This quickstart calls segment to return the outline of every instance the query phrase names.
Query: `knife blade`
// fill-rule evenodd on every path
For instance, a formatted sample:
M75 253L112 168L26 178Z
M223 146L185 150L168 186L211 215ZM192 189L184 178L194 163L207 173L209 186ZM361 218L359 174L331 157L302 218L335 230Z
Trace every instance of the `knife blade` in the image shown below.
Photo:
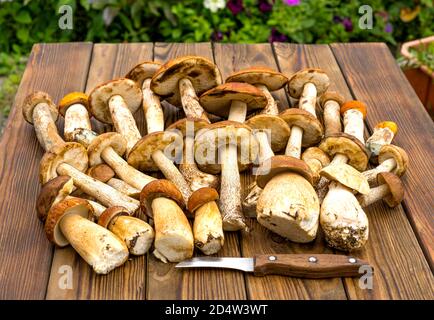
M363 275L366 269L361 269L362 266L369 266L369 271L373 274L373 267L369 265L366 261L350 256L330 254L272 254L268 255L258 255L252 258L228 257L198 257L183 261L177 264L175 268L220 268L240 270L246 272L253 272L255 276L276 275L280 275L296 277L317 279L321 278L342 277L355 277Z

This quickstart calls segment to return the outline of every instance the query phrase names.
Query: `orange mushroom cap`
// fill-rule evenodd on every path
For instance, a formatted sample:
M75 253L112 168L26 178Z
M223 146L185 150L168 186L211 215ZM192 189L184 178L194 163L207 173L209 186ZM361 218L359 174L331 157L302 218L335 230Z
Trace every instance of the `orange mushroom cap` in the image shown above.
M353 101L348 101L343 104L340 109L340 113L343 115L346 111L353 109L360 111L363 115L363 118L365 118L367 113L367 107L363 102L355 100L351 100Z

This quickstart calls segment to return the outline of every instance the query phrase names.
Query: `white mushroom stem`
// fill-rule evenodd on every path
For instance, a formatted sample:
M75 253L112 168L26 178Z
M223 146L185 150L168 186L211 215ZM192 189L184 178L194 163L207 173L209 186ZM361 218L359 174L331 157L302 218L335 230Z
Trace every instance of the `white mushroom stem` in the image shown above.
M118 95L113 95L109 100L109 108L111 115L116 131L125 137L127 141L127 152L128 154L133 147L141 138L141 136L133 116L130 110L126 104L122 96Z
M142 87L143 95L143 108L146 120L147 130L148 133L160 131L164 131L164 116L162 108L160 103L160 99L154 93L150 88L150 84L151 80L150 78L144 80Z
M224 242L224 237L222 225L222 220L220 211L215 201L211 201L204 204L195 211L195 216L193 228L193 231L195 246L201 250L204 254L209 255L217 253L223 246Z
M247 114L247 104L243 102L235 100L231 103L228 120L242 123L245 121Z
M138 195L140 194L140 190L135 188L124 181L120 179L115 178L111 178L107 183L108 185L121 192L122 193L134 198Z
M266 86L262 84L256 84L255 87L256 87L262 91L266 97L267 101L267 105L266 106L261 112L261 114L276 115L279 113L278 106L275 100Z
M328 135L342 132L342 127L340 117L340 107L339 103L333 100L329 100L325 102L324 107L323 115L325 128L325 136L329 136Z
M290 135L285 152L285 155L294 157L295 158L300 159L301 155L301 149L303 133L303 129L297 126L292 126L291 129Z
M267 134L265 132L261 131L255 131L254 134L258 142L259 146L259 154L258 158L259 164L261 164L266 160L274 156L274 153L270 145Z
M299 108L306 111L310 113L316 117L316 113L315 108L317 96L317 90L314 84L310 83L306 83L303 88L302 94L299 100Z
M384 172L392 172L395 168L397 164L394 158L389 158L376 167L370 170L365 171L362 173L364 177L368 180L369 184L375 182L378 174Z
M95 223L88 220L77 214L65 214L59 222L60 229L62 233L72 246L78 253L94 270L97 274L106 274L115 268L123 264L128 259L128 250L124 243L116 236L111 232Z
M91 130L91 125L88 113L86 107L81 104L73 104L66 110L65 115L64 134L66 141L74 141L74 131L77 129Z
M168 158L166 156L161 150L153 151L152 158L155 163L162 172L166 178L172 182L177 186L183 197L186 204L192 193L191 189L189 185L183 176L173 162Z
M220 149L221 165L221 176L220 199L220 205L223 222L223 229L227 231L233 231L245 229L244 217L243 217L241 201L241 185L237 159L237 146L232 143Z
M322 176L319 180L317 185L316 188L320 202L320 204L325 197L327 193L329 184L330 184L330 180L325 177ZM343 154L337 153L333 158L330 163L329 165L345 164L349 160L347 156Z
M372 188L371 188L369 193L365 195L361 195L357 196L357 198L359 202L362 207L366 207L386 197L390 192L390 191L389 187L385 184Z
M116 206L123 206L129 213L134 214L139 209L140 205L139 201L136 200L125 195L111 187L81 172L65 162L57 167L57 173L60 175L69 175L73 180L75 186L87 194L98 200L99 202L107 207Z
M106 211L106 207L105 207L97 202L87 199L86 200L91 206L93 208L94 212L93 216L96 221L102 213L103 213L105 209ZM68 196L64 198L67 199L71 199L75 197L69 196Z
M96 138L98 134L95 132L91 130L78 128L72 133L72 137L71 141L77 142L81 144L86 148L88 148L92 141Z
M61 145L64 141L58 133L56 125L52 117L49 107L47 103L41 102L43 103L39 103L34 107L32 117L34 126L38 141L44 149L45 151L49 151L55 146Z
M364 144L365 144L364 135L364 127L363 114L358 110L354 109L350 109L345 112L343 121L344 123L344 132L348 134L353 136L359 140Z
M185 78L180 80L178 84L181 97L181 102L185 113L187 117L198 118L205 119L208 123L210 122L206 113L202 106L200 104L193 85L189 79Z
M394 137L394 133L393 132L390 128L386 127L382 128L374 128L374 133L368 138L366 142L366 146L371 152L373 156L378 156L379 153L382 146L391 144L392 141Z

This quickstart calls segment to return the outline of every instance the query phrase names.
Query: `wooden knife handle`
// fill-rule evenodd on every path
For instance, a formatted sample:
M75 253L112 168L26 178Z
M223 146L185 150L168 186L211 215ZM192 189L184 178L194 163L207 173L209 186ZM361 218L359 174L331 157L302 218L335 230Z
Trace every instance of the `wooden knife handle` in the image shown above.
M342 255L328 254L271 254L269 255L259 255L255 257L255 263L254 272L256 276L261 276L273 274L304 278L320 278L343 277L357 277L366 273L366 269L359 272L360 266L369 265L366 261L354 257ZM370 267L373 273L373 266Z

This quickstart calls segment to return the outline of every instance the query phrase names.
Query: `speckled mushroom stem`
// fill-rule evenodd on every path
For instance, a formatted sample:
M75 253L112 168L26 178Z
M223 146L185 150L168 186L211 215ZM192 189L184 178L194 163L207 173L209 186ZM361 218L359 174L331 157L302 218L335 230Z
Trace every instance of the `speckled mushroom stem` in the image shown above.
M325 102L324 107L323 115L325 130L325 136L342 132L342 127L340 117L340 106L338 102L333 100L329 100Z
M382 199L387 196L390 192L390 187L385 184L372 188L371 188L368 194L364 195L358 195L357 198L359 202L362 207L366 207Z
M115 178L111 178L108 182L107 180L107 185L108 185L121 192L122 193L134 198L138 196L140 192L140 190L135 188L129 184L124 181L120 179Z
M64 134L66 141L74 141L75 133L77 129L87 130L91 131L91 125L89 117L88 112L85 106L79 103L77 103L72 105L66 110L64 118L65 118L64 130Z
M224 243L224 237L220 210L215 201L210 201L200 206L195 212L195 217L193 227L193 231L195 246L201 250L204 254L209 255L217 253L222 247Z
M95 132L91 130L79 128L73 131L71 141L77 142L81 144L87 149L92 142L95 138L99 135Z
M301 149L303 133L303 129L295 125L291 127L291 131L290 135L285 151L285 155L300 159L301 155Z
M151 78L149 78L144 80L142 87L143 96L143 100L142 104L146 120L147 130L148 133L160 131L164 131L164 116L162 108L160 103L160 99L154 93L150 88Z
M135 120L130 110L126 104L122 96L118 95L113 95L109 100L109 107L111 115L116 131L120 133L127 141L127 153L129 153L133 147L141 138L141 136L136 124Z
M60 175L67 175L72 178L76 187L82 190L82 191L98 200L99 202L107 207L116 206L122 206L126 208L129 213L134 214L139 209L140 203L136 200L125 195L111 187L81 172L65 162L57 167L57 173Z
M372 152L372 156L378 156L379 152L384 145L392 144L391 143L395 135L394 133L390 128L386 127L375 127L374 130L373 134L367 139L366 143L366 147Z
M247 114L247 104L243 102L235 100L231 102L231 105L228 120L242 123L245 121Z
M306 111L310 113L316 117L316 113L315 108L317 97L317 91L316 86L312 83L306 83L303 88L303 90L301 96L299 100L299 108Z
M37 104L34 108L32 116L35 130L38 140L45 151L49 151L54 147L60 145L64 143L64 141L59 134L48 105L47 103L43 102Z
M261 112L261 114L276 115L278 115L279 112L277 103L268 89L265 85L261 84L255 84L255 86L263 92L268 102L266 106Z
M364 144L365 144L364 135L364 128L363 113L358 110L354 109L350 109L345 112L343 116L344 128L344 132L348 134L353 136L359 140Z
M377 177L378 174L384 172L392 172L395 168L397 164L394 158L389 158L381 163L381 164L374 168L363 172L363 176L365 176L370 184L376 181Z
M187 117L198 118L202 119L210 123L210 122L206 113L202 106L200 104L195 90L190 80L186 78L179 80L179 89L181 97L181 102L185 113Z

